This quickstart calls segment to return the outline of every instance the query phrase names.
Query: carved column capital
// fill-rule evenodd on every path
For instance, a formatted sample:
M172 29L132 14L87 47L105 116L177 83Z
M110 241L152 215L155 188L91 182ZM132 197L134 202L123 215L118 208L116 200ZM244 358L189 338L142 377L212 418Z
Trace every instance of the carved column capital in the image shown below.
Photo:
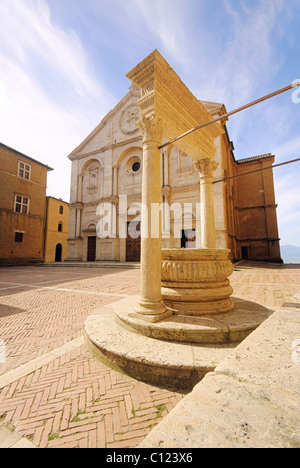
M168 199L170 196L171 189L169 185L165 185L167 186L163 186L161 191L163 196L164 196Z
M218 165L218 163L214 160L209 158L198 161L197 160L194 164L195 169L200 173L200 178L205 177L213 177L213 172L217 169Z
M154 113L150 113L152 114L142 116L141 120L137 124L141 131L142 135L142 142L143 144L151 142L160 143L162 138L162 119Z
M161 151L162 155L166 158L168 158L170 153L170 145L166 147L164 147Z

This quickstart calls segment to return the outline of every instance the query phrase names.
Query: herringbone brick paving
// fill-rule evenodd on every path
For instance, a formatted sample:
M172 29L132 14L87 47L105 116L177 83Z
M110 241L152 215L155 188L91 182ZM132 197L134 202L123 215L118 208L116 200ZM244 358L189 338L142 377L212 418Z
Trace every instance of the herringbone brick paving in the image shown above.
M20 434L30 437L34 444L41 448L50 447L132 447L139 443L156 423L175 406L182 397L182 394L159 389L136 381L106 367L95 360L84 345L4 388L0 395L0 413L4 414L4 420L14 426Z
M181 392L162 389L142 383L107 367L94 359L86 346L82 344L60 356L0 389L0 420L28 438L37 446L43 448L136 447L150 431L184 396ZM0 364L0 377L13 369L17 371L20 366L83 335L84 321L88 314L127 295L138 294L139 270L127 270L56 268L19 267L0 269L0 338L6 343L6 364ZM237 267L230 280L236 296L255 301L270 307L279 307L300 289L300 269L295 267L245 263Z

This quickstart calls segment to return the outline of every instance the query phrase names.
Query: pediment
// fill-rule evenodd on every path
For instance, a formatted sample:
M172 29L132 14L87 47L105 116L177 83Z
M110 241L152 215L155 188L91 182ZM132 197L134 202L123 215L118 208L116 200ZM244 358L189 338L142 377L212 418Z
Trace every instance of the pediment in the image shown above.
M118 142L125 142L127 140L139 135L139 130L136 125L136 123L140 118L140 111L137 102L140 97L140 92L136 87L131 85L128 93L124 97L101 121L98 125L85 139L78 147L74 149L68 157L71 160L83 158L100 150L102 151L106 148Z

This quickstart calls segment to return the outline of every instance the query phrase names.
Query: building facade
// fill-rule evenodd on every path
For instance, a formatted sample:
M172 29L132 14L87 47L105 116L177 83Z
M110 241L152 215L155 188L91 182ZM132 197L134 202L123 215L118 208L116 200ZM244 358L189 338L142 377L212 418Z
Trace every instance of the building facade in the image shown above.
M47 173L51 168L1 143L0 144L0 265L15 264L25 264L39 262L43 261L44 255L44 234L46 218L46 195Z
M61 199L48 196L46 199L46 218L45 241L45 254L44 258L46 263L63 262L67 256L67 246L69 218L69 204Z
M140 247L140 210L143 166L142 155L142 135L136 124L140 117L137 102L140 97L140 91L132 84L128 93L83 142L68 156L72 163L68 248L67 261L139 261ZM214 174L214 191L216 238L217 248L230 248L232 260L245 259L275 261L281 261L280 253L273 180L272 165L275 157L270 154L237 161L233 153L233 145L229 138L226 126L226 118L220 121L224 130L223 134L215 140L217 169ZM197 223L199 219L196 205L201 203L199 192L199 174L193 164L193 160L174 145L170 145L161 150L162 234L162 248L192 248L198 246ZM214 118L227 114L223 104L200 101ZM111 217L111 224L114 228L110 235L104 236L98 222L105 216ZM177 207L183 207L180 216L175 215ZM112 211L108 213L105 208L112 206ZM264 171L252 172L263 167Z

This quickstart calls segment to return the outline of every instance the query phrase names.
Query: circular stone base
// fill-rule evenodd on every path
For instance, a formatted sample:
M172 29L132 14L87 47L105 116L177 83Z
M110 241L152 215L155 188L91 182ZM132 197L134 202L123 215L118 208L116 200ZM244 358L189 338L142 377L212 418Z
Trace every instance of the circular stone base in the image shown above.
M132 297L104 307L88 317L85 323L86 341L94 356L107 365L134 378L154 385L189 390L209 372L213 371L220 362L225 359L237 343L230 342L248 334L272 313L259 305L235 298L236 316L232 316L230 328L223 321L224 313L219 323L217 317L209 317L207 322L195 323L200 319L194 317L190 322L186 316L180 323L179 316L173 316L158 323L147 323L136 319L132 321L130 314L136 306L139 297ZM243 332L239 323L239 311L243 310ZM187 342L186 338L197 340L197 334L202 336L199 342ZM218 343L210 341L214 333L218 338ZM256 319L250 320L251 310ZM205 337L207 344L200 344ZM170 342L170 336L177 340ZM208 332L214 330L212 334Z
M121 322L142 335L161 340L173 341L203 344L216 344L237 343L242 341L266 319L270 316L271 312L261 305L248 301L237 298L232 298L233 306L233 310L225 313L197 316L175 315L170 316L156 323L146 322L142 318L137 318L137 314L133 314L133 310L134 299L129 298L121 301L114 305L114 310L117 317Z

